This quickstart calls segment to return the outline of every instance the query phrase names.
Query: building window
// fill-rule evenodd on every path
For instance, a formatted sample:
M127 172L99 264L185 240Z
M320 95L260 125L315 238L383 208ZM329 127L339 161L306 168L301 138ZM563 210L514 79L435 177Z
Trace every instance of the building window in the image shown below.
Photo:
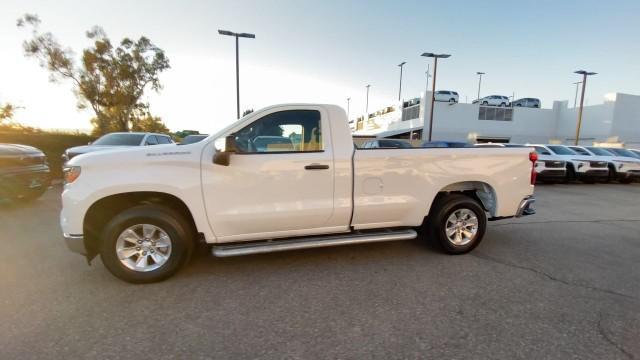
M479 106L478 120L483 120L506 121L513 121L513 108L501 107Z
M420 104L408 107L402 109L402 121L405 121L419 118L419 116Z

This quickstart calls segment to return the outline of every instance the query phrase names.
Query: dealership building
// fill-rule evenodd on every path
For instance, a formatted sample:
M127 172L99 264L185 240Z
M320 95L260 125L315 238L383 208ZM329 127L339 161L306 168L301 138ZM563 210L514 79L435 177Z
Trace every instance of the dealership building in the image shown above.
M554 101L551 108L502 107L482 106L477 104L436 102L434 107L432 140L466 141L471 143L482 142L537 143L574 143L578 112L578 108L569 106L567 101ZM584 106L579 143L583 145L591 145L595 143L611 143L640 148L640 96L620 93L614 93L605 95L604 103L595 105ZM350 122L353 132L354 138L396 138L418 140L427 138L429 121L431 92L427 92L425 96L406 101L387 107L369 115L366 121L363 116Z

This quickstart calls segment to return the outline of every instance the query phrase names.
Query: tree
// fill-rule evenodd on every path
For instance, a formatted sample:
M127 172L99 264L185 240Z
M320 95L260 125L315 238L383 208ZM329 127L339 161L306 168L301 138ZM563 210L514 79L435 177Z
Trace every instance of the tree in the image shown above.
M74 87L74 92L78 100L78 109L84 109L90 107L96 115L92 122L95 134L103 134L110 131L129 131L141 118L136 114L148 111L148 104L141 100L146 89L157 91L163 89L158 77L160 73L170 68L169 61L164 52L144 36L135 41L128 38L122 39L118 46L114 46L102 28L96 26L86 33L87 38L93 42L92 46L83 50L79 67L73 60L74 55L71 49L63 47L50 32L39 32L40 19L36 15L26 14L17 21L17 27L31 27L32 38L22 43L26 56L38 59L41 66L50 71L50 81L57 82L63 80L70 80Z
M10 103L5 103L4 105L0 105L0 130L8 131L31 132L35 132L36 129L18 123L13 120L14 115L16 110L20 108Z
M255 111L252 109L248 109L244 111L242 115L242 117L243 117Z
M134 124L132 130L134 131L151 132L169 134L169 130L161 120L160 117L155 117L150 114L146 114L146 115L138 119Z

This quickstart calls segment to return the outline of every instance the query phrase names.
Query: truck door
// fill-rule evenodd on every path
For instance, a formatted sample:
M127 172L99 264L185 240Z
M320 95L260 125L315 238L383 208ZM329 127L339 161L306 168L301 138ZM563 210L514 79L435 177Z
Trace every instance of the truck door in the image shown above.
M327 115L322 108L307 108L303 109L277 110L263 114L254 121L232 134L235 139L237 151L230 156L229 166L223 166L203 161L203 192L208 219L219 242L235 241L304 235L329 232L327 224L332 215L334 204L334 173L330 131Z

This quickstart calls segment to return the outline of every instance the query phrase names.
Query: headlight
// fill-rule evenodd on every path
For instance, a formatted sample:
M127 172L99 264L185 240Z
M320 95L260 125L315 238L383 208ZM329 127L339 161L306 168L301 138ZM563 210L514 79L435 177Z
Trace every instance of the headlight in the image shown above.
M78 166L68 166L63 169L65 184L69 184L73 183L80 175L81 173L81 168Z

